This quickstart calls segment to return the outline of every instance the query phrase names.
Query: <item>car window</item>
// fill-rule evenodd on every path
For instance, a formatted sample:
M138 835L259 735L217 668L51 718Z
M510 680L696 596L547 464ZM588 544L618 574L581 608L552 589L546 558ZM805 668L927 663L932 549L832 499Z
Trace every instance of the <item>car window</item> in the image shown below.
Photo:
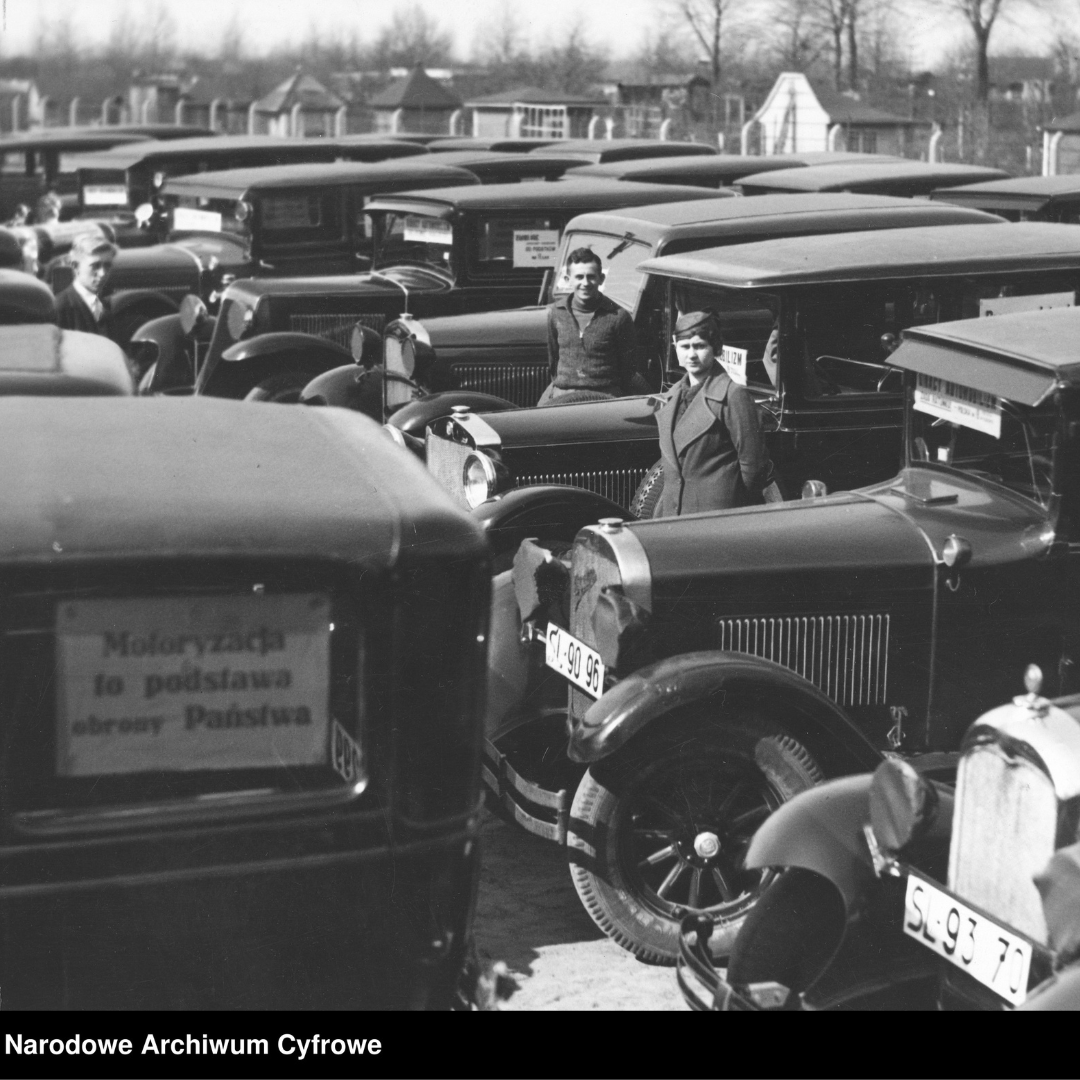
M779 294L753 290L716 288L680 283L675 288L675 319L684 312L705 310L714 312L721 329L725 347L723 359L726 367L734 380L746 385L772 391L776 386L776 375L773 357L776 341L772 333L777 327L777 316L780 310ZM668 369L678 370L673 348L669 347Z
M371 215L375 239L373 265L377 269L403 264L421 264L454 274L454 224L440 217L415 213L388 212Z
M960 386L921 372L915 378L911 416L908 432L909 460L914 464L924 464L970 475L1005 487L1047 507L1052 493L1052 470L1057 414L1054 401L1035 408L1019 405L969 387Z
M319 192L291 192L269 193L260 197L257 203L254 228L258 231L262 243L267 247L337 241L343 237L342 193L332 189Z
M566 272L566 258L571 251L584 247L590 249L600 256L606 277L602 289L607 297L634 313L646 278L636 267L652 254L652 246L629 235L621 237L599 233L576 231L566 235L560 250L558 271L552 290L553 296L566 295L570 290Z
M565 219L561 216L495 214L478 216L469 220L467 242L470 273L481 275L533 270L540 272L556 265L561 229Z

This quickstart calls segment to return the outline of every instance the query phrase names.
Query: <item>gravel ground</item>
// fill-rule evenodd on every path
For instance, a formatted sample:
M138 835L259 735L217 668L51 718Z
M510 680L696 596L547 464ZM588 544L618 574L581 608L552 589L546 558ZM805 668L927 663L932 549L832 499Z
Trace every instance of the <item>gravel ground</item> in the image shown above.
M554 1010L687 1010L675 981L674 969L643 964L606 937L585 913L571 880L562 848L526 833L486 811L482 826L482 869L474 931L481 961L504 961L518 987L502 1006L503 1011Z

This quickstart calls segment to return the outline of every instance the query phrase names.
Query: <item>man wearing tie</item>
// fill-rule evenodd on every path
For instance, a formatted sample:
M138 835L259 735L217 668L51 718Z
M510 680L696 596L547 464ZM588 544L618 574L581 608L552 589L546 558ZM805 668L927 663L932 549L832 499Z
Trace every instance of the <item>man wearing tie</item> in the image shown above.
M70 259L74 272L74 280L70 286L57 295L55 302L59 327L65 329L104 334L108 333L106 314L101 296L118 249L99 234L78 235L72 246Z

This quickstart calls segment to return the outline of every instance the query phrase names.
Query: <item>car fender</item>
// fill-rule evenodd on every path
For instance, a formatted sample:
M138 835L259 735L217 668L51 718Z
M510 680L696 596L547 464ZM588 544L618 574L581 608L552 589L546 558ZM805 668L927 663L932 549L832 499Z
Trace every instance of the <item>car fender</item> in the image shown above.
M128 346L128 350L147 373L152 369L153 373L145 389L140 381L140 393L154 393L192 383L194 376L185 345L185 336L179 313L173 313L149 320L135 331Z
M840 708L807 679L780 665L751 655L716 651L702 651L670 657L640 669L617 683L591 706L573 731L567 753L573 761L592 764L612 755L653 722L683 707L708 702L721 707L728 696L783 706L784 724L791 734L805 743L827 776L874 769L882 756Z
M560 485L539 485L512 490L482 503L472 511L472 515L486 535L495 558L514 554L524 538L536 538L542 541L572 541L580 529L608 517L624 518L627 512L614 502L598 494L583 489Z
M422 439L427 425L444 416L449 416L454 407L463 405L478 413L499 412L520 408L513 403L497 396L470 390L455 390L426 395L401 407L388 419L388 423L408 434Z
M305 366L319 367L324 370L355 362L348 349L328 339L298 332L271 332L237 342L222 353L222 359L231 362L240 362L256 359L264 359L288 355L302 356Z
M112 318L116 319L138 309L144 308L155 313L147 319L179 311L179 304L171 297L161 292L150 290L123 290L112 294L110 298L110 307Z

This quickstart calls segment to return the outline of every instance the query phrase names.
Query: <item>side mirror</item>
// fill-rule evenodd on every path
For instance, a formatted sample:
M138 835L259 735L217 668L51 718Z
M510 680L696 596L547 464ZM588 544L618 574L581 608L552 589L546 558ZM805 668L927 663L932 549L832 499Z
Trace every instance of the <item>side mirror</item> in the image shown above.
M204 324L209 317L208 310L202 300L194 294L187 294L182 301L180 308L180 319L181 327L185 336L190 336Z
M142 203L135 209L134 214L138 227L144 229L148 228L154 216L154 207L149 203Z
M826 496L828 492L826 484L820 480L811 479L806 481L802 487L801 498L805 500L818 498Z
M936 790L908 763L900 759L888 759L878 766L872 778L869 795L870 821L876 840L882 849L889 853L898 853L927 833L935 818L939 802Z
M357 321L353 329L351 337L351 353L355 362L366 368L370 368L379 363L382 358L383 338L378 332Z

